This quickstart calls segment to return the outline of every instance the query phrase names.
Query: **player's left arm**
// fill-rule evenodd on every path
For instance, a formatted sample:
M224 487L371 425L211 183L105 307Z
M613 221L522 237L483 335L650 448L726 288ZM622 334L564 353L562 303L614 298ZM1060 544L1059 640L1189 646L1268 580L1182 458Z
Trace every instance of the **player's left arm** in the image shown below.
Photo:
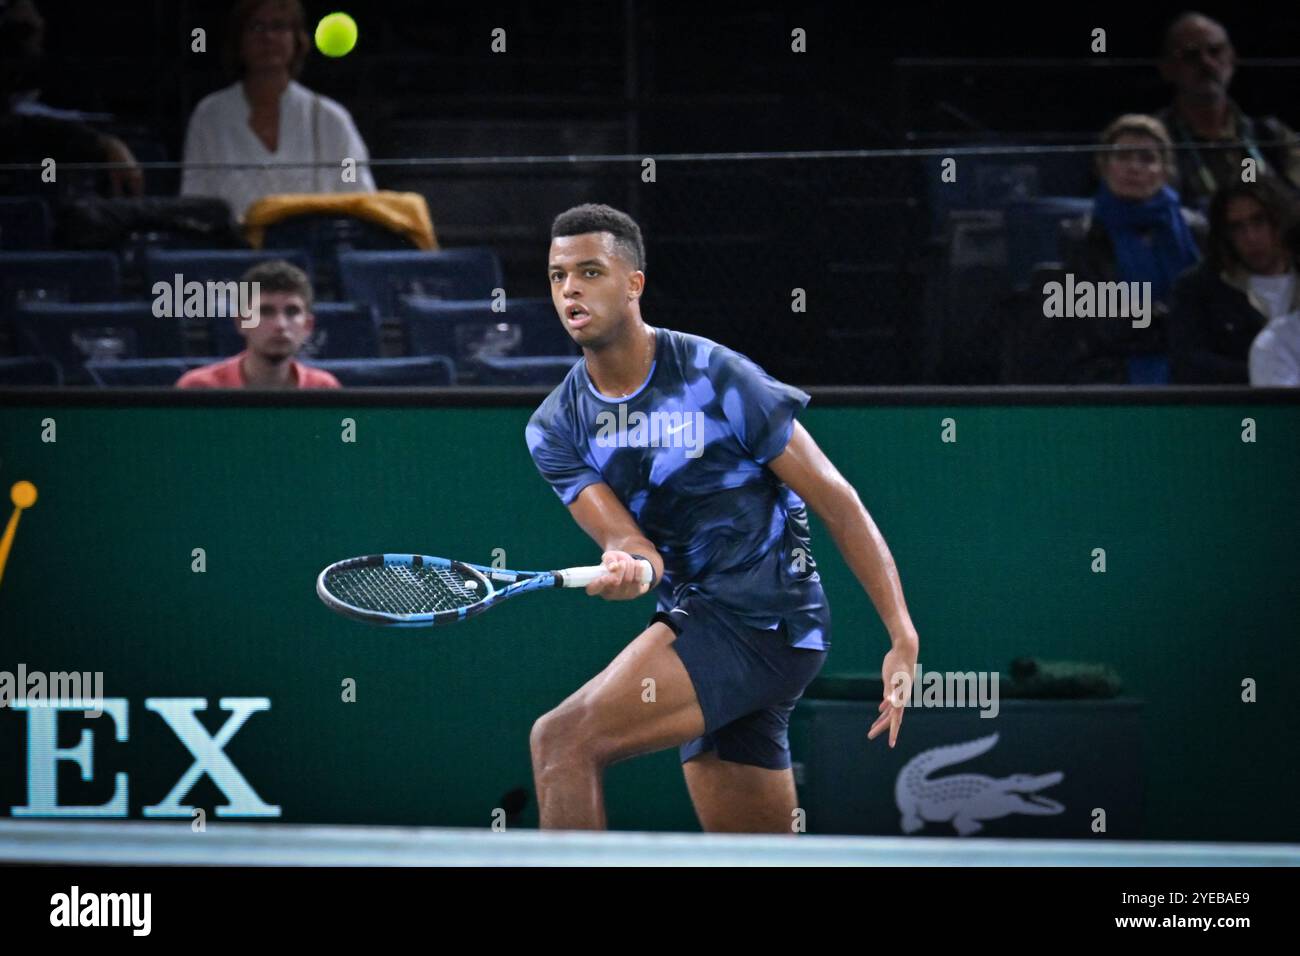
M885 698L880 705L881 715L867 735L873 738L889 725L891 748L896 740L919 650L919 639L904 598L898 570L884 538L853 487L833 465L799 421L794 421L792 435L783 452L767 466L823 520L843 557L871 599L887 631L892 645L884 660L881 674L885 682ZM900 686L899 673L907 675L905 686Z

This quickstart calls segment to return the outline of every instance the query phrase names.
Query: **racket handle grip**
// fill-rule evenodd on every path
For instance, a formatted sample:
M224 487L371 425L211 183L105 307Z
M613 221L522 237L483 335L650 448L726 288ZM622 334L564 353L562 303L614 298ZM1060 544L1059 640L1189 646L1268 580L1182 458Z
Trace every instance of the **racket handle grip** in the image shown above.
M561 580L563 587L569 588L585 587L593 581L607 573L607 569L601 565L568 568L556 573ZM653 578L654 572L648 560L638 559L638 579L643 583L649 584Z

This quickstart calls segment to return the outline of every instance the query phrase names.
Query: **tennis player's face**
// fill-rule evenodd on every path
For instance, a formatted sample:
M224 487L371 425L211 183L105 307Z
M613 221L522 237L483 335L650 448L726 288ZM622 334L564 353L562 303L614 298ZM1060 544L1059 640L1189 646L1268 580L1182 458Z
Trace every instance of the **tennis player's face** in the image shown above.
M631 315L630 303L638 297L644 283L644 275L618 254L612 233L600 232L557 238L552 241L549 257L548 273L553 302L565 328L578 345L588 347L599 347L617 337L619 331Z
M259 322L252 328L240 328L240 333L245 337L247 346L250 351L271 362L278 362L293 358L310 335L314 327L314 317L306 308L303 298L295 293L262 291L260 295L259 312Z

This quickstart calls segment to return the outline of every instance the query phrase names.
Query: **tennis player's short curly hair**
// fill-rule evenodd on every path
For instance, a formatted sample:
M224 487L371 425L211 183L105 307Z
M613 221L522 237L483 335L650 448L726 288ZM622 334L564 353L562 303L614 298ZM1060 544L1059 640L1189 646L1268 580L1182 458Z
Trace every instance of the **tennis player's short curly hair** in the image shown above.
M558 215L552 223L551 238L566 237L595 232L608 232L614 237L616 250L638 271L645 271L646 258L641 228L628 214L603 204L583 204L569 209Z
M294 52L289 65L290 78L296 79L300 77L311 46L306 24L306 14L301 0L237 0L230 11L222 53L223 67L232 79L239 80L243 78L245 70L241 52L243 33L255 16L265 5L283 9L293 24Z
M313 290L310 280L304 271L286 260L280 259L273 259L257 263L243 274L241 281L247 283L258 282L260 292L286 293L299 295L303 299L305 310L310 311L313 304Z

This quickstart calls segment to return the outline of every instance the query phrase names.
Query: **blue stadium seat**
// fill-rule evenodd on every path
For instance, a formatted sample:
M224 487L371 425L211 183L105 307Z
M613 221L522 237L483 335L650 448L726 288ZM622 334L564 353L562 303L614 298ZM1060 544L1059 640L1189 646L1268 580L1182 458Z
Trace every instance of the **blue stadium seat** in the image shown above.
M1009 202L1031 198L1041 192L1039 171L1034 155L1002 154L961 158L955 179L945 176L945 157L938 155L929 156L924 160L932 229L935 234L942 232L951 213L970 210L1000 208Z
M120 273L117 257L109 252L45 252L0 252L0 316L11 316L17 303L26 301L47 302L102 302L115 300L120 294Z
M353 251L396 250L410 250L414 248L405 237L368 220L347 216L309 214L290 217L267 226L264 231L263 248L269 255L280 249L302 249L307 251L313 263L318 295L340 295L338 280L338 258L340 254Z
M67 385L89 384L89 375L84 366L86 362L143 357L170 357L184 352L180 327L176 319L155 317L152 301L118 303L22 303L14 314L13 323L17 338L30 353L58 362Z
M369 307L352 303L316 302L312 309L316 322L315 329L299 356L302 360L360 358L376 357L379 353L379 326L373 311ZM234 318L214 317L209 320L209 327L215 353L223 356L236 354L244 349L244 340L236 328Z
M344 387L421 387L448 386L455 383L455 367L451 359L444 356L423 356L407 358L336 360L313 362L313 366L331 372Z
M418 295L441 299L490 299L495 289L503 287L501 267L495 252L484 247L436 252L414 251L395 251L347 252L339 255L339 274L344 298L374 306L382 319L397 316L398 302L402 295Z
M102 362L93 361L85 363L85 368L94 384L103 387L172 387L184 373L205 363L206 359L189 357L137 359Z
M999 210L1011 203L1026 201L1041 196L1085 195L1093 188L1092 155L1086 151L1038 152L1030 144L995 142L967 143L1005 151L960 158L955 178L944 176L946 156L930 155L923 161L932 232L937 235L943 231L951 213L975 210Z
M29 250L43 250L49 247L52 229L52 218L48 207L43 200L32 198L0 198L0 250L24 251Z
M509 386L542 386L553 387L561 382L577 362L582 360L579 356L563 355L559 356L537 356L513 357L483 356L476 364L476 383L482 385Z
M402 296L398 303L398 315L406 331L409 354L450 354L462 365L472 362L480 352L529 356L578 355L578 349L564 328L549 298L529 298L507 299L504 312L492 311L491 300L445 300L419 296Z
M58 386L63 384L61 371L56 363L48 359L36 357L19 357L15 358L0 358L0 387L31 386Z
M116 300L120 293L120 272L117 257L110 252L0 252L0 354L21 353L22 349L11 323L13 313L18 304L25 302L84 302Z
M1012 289L1019 291L1026 289L1035 268L1041 264L1060 261L1060 229L1062 221L1091 213L1093 202L1088 198L1051 196L1010 203L1006 209L1007 258L1008 275Z

